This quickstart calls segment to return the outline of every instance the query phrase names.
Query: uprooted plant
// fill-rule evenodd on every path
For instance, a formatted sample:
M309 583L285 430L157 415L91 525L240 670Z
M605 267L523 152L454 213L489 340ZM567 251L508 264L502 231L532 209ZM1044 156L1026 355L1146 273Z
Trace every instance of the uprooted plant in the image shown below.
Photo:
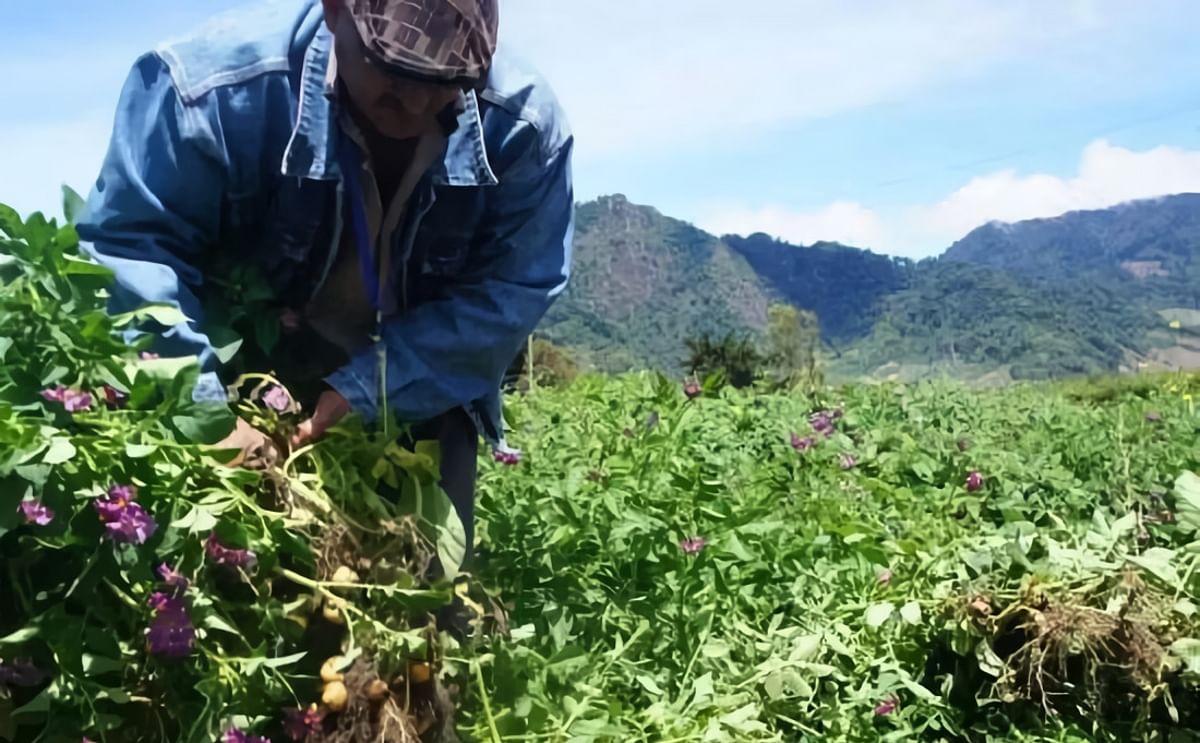
M148 306L117 316L105 311L108 271L79 255L74 231L35 214L25 221L0 206L0 592L0 739L180 740L189 741L284 739L349 740L339 730L371 731L371 741L405 741L451 716L429 664L454 672L442 652L455 643L433 629L432 614L451 600L462 550L462 529L437 481L435 442L418 442L412 451L399 445L400 426L384 433L365 431L352 420L331 433L332 442L290 452L278 468L262 473L224 466L230 454L211 447L232 428L234 411L227 405L193 402L191 392L199 371L191 359L157 359L129 329L161 329L184 319L170 306ZM283 441L301 413L284 388L264 374L240 379L238 411ZM334 656L356 658L346 673L344 700L323 688L318 669ZM420 694L410 668L425 669Z

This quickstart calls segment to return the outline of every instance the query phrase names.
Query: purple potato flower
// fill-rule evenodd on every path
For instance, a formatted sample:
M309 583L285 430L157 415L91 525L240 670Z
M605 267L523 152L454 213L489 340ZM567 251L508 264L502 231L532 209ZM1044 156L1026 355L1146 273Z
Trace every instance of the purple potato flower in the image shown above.
M849 470L855 468L857 465L857 460L855 456L851 454L843 454L840 458L840 465L843 470Z
M984 477L979 471L971 471L967 476L965 481L966 489L970 492L976 492L982 489L984 482Z
M252 568L256 563L256 555L251 550L230 548L221 544L215 532L211 532L205 543L205 550L208 558L218 565L235 568Z
M811 415L809 421L814 432L828 438L832 436L836 431L836 421L841 418L842 414L840 410L828 410L824 411L820 411Z
M89 393L70 389L62 385L58 385L55 387L41 391L41 395L45 400L62 403L66 411L74 413L89 409L94 401Z
M791 446L798 452L807 451L816 445L816 439L811 436L801 437L797 434L793 432L791 435Z
M113 521L106 521L105 526L108 535L114 542L132 544L144 544L156 531L157 527L154 521L138 503L130 503L121 512L118 518Z
M875 714L878 716L886 716L895 712L899 705L898 700L893 697L885 700L878 704L875 709Z
M92 503L105 527L108 535L114 542L142 544L156 532L157 525L145 510L135 502L137 491L133 485L113 485L106 494Z
M687 538L680 541L679 545L684 554L693 555L698 553L706 546L707 542L704 537L693 537Z
M20 502L19 509L22 513L27 523L42 526L48 525L54 519L55 513L39 501L35 500L28 500Z
M42 390L40 394L45 400L55 402L63 402L68 391L67 388L62 385L57 385L56 387Z
M828 436L831 435L834 429L834 424L832 419L824 413L817 413L810 417L810 424L812 428L816 433Z
M513 451L496 451L494 454L494 460L499 463L509 466L513 466L519 464L521 460L521 456L519 452Z
M0 689L4 689L10 686L25 687L33 687L43 682L49 676L45 672L33 665L32 661L26 658L18 658L8 662L0 661Z
M167 586L176 589L181 592L186 591L189 586L189 581L183 574L173 569L164 562L158 567L157 572Z
M698 381L690 379L683 384L683 391L688 399L694 399L698 397L702 394L702 388Z
M291 397L283 387L273 384L263 396L262 399L266 406L278 413L283 413L291 406Z
M139 353L140 360L156 360L160 358L159 354L153 352L147 351L143 351Z
M150 596L148 603L154 612L154 616L146 632L149 651L153 654L171 658L185 657L191 654L195 637L195 630L186 611L186 607L182 599L156 592Z
M93 397L87 392L68 391L63 401L64 407L68 412L78 412L90 409L93 403Z
M295 741L305 740L309 734L320 732L324 715L314 703L306 709L300 708L292 708L284 711L284 730L288 737Z
M117 520L124 511L137 497L137 487L130 485L113 485L108 491L106 495L94 501L94 506L104 522Z

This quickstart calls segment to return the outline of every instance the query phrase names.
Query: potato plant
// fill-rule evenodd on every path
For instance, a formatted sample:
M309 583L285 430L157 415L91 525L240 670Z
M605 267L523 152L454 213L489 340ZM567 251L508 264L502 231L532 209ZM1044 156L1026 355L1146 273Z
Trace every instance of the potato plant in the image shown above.
M230 453L214 449L239 414L283 441L305 412L268 369L248 369L231 385L237 400L231 406L193 403L194 362L153 357L145 334L181 320L170 307L150 306L116 316L105 310L110 274L81 255L71 226L0 209L0 741L225 742L454 740L503 741L1176 741L1200 736L1200 490L1196 375L1130 376L977 390L946 382L808 388L795 393L723 386L719 378L673 380L651 371L614 376L584 374L561 386L511 395L505 412L521 454L480 452L478 575L459 574L464 532L437 481L438 453L432 442L408 442L396 422L369 431L354 418L263 472L228 466ZM454 601L473 617L469 636L440 632L435 618ZM265 313L233 307L229 318L251 318L272 335Z

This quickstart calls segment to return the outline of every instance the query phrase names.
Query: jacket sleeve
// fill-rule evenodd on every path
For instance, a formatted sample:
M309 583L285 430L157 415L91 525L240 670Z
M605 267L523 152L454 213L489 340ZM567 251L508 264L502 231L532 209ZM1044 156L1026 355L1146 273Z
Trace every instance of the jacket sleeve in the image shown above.
M147 303L163 303L178 308L189 320L169 328L150 321L133 331L155 333L154 351L165 357L198 356L202 375L194 394L195 399L226 399L216 374L217 358L209 339L200 329L203 320L196 290L203 279L195 264L204 251L216 243L228 162L215 113L202 105L183 105L163 61L149 53L136 61L119 95L110 142L81 220L76 224L83 250L116 273L109 309L114 312L128 311Z
M398 420L420 422L495 394L509 364L569 280L574 222L574 208L571 160L573 141L569 136L557 149L546 156L536 140L505 173L490 198L468 266L446 286L439 296L386 320L380 332L386 353L386 404ZM349 402L352 409L370 422L379 413L379 356L376 348L367 348L325 380Z

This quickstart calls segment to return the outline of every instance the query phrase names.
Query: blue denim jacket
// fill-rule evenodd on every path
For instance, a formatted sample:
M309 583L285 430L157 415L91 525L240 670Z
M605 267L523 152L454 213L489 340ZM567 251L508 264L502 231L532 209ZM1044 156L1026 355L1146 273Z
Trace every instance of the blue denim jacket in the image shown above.
M77 228L85 251L117 273L111 305L121 311L150 301L178 307L189 319L176 327L155 327L155 350L164 356L198 356L203 372L196 397L224 396L216 351L205 332L199 297L206 263L217 252L246 256L302 303L318 289L342 241L342 182L336 150L341 132L323 90L332 40L317 0L263 0L215 20L191 37L165 44L137 59L120 95L110 146ZM573 138L557 101L544 80L500 47L485 91L469 94L442 156L422 177L392 248L401 282L412 288L409 304L384 320L379 330L384 353L387 404L401 421L423 421L460 406L466 409L491 445L504 448L500 385L506 368L569 279L574 220L571 162ZM368 347L326 380L369 422L379 417L380 349Z

